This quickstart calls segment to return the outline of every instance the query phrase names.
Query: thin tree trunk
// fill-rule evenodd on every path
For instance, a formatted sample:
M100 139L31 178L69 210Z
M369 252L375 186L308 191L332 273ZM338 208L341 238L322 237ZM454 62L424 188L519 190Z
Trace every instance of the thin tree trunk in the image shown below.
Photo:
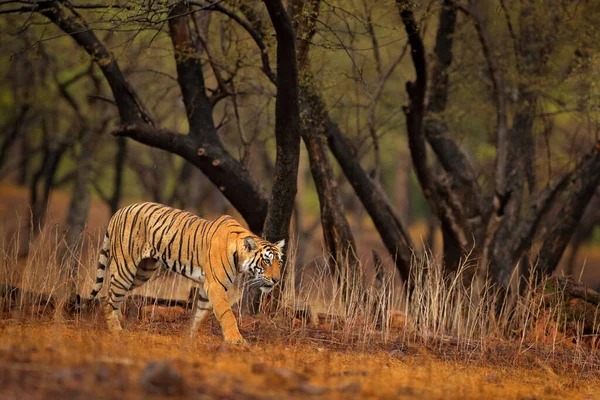
M9 151L14 143L18 138L21 131L21 125L23 124L30 106L27 104L21 106L13 123L11 128L5 137L0 148L0 170L4 164L5 159Z
M82 235L85 229L89 212L90 204L90 192L89 188L92 172L93 150L93 130L85 128L81 136L80 151L76 175L70 203L69 211L67 215L66 222L67 230L65 234L66 253L70 262L67 264L67 272L66 276L69 281L69 293L74 293L76 288L78 272L78 259L80 255L83 242Z
M22 161L19 165L18 184L22 185L26 185L28 180L29 174L29 163L27 162L27 158L30 152L30 146L29 139L28 135L21 135L20 152Z
M127 142L125 137L117 137L117 150L114 161L115 162L113 191L110 200L109 204L111 215L117 212L122 195L124 173L127 154Z
M355 240L345 215L345 210L337 183L327 151L327 140L324 134L324 126L327 120L327 115L315 105L302 104L314 100L319 101L314 97L306 97L307 91L301 91L300 103L303 109L313 111L303 120L302 129L302 136L308 152L311 171L319 199L321 224L326 252L333 276L337 276L342 288L342 299L347 304L350 299L351 287L356 286L358 290L362 290L362 278L359 271L360 265L357 255ZM310 72L308 62L309 48L307 44L314 34L314 20L318 17L319 1L313 1L307 4L307 10L303 11L301 2L294 3L291 8L293 12L291 17L295 21L299 34L304 39L299 46L298 57L304 84L313 78Z
M65 286L59 298L59 306L56 311L55 318L61 319L65 303L71 307L77 293L80 258L84 242L83 233L87 223L90 205L90 193L89 186L92 173L93 147L93 131L85 126L82 130L80 145L80 151L74 185L68 213L66 219L66 231L64 235L64 242L61 259L61 282L65 282Z

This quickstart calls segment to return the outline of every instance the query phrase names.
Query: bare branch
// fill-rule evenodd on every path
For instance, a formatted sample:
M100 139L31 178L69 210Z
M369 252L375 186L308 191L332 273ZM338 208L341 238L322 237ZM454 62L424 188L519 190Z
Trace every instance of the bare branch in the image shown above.
M94 62L99 66L111 87L123 123L130 124L142 120L148 123L152 123L152 119L147 112L133 89L124 77L117 63L112 55L103 45L81 17L75 11L56 1L46 1L38 3L37 11L44 15L71 37L90 54Z
M241 26L252 38L258 47L260 52L261 62L262 60L263 71L272 83L276 84L276 77L270 66L267 47L264 42L262 37L249 23L234 12L216 3L211 4L203 3L196 1L188 1L188 4L198 6L204 9L217 11L229 17Z
M459 6L462 11L467 13L473 20L488 68L493 87L497 112L497 126L496 131L497 141L495 181L496 179L496 192L499 197L505 196L507 168L508 133L507 112L504 78L502 70L495 56L491 47L492 43L476 4L471 0L469 9Z

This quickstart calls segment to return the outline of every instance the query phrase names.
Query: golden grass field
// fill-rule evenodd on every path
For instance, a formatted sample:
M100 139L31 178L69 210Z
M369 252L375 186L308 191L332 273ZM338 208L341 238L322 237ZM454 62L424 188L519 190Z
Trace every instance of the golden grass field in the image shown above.
M565 322L564 304L548 305L532 292L526 295L511 313L492 318L488 311L492 300L484 298L480 304L469 303L464 292L450 289L433 275L414 296L420 300L408 306L392 278L388 281L387 310L384 327L377 327L369 311L344 314L334 294L339 292L326 276L316 273L300 288L284 287L284 307L270 312L268 306L259 317L242 316L239 329L249 342L247 347L223 347L219 325L212 316L198 338L189 338L190 310L147 307L140 315L128 316L124 331L119 335L109 335L104 322L98 312L65 319L55 318L51 307L23 305L20 311L4 309L0 300L0 399L193 398L239 399L280 398L427 398L600 399L600 356L598 334L584 333L577 321ZM17 284L24 288L53 295L60 293L57 252L61 238L59 224L53 224L36 238L26 259L15 257L19 227L12 215L26 213L26 190L0 184L0 210L4 239L0 269L0 283ZM90 214L90 227L80 264L79 289L84 296L89 290L97 260L97 235L109 219L104 205L94 202ZM138 294L185 299L190 286L186 280L165 275L136 290ZM63 221L69 195L57 192L52 198L49 215L52 221ZM297 318L286 307L299 302L310 304L314 315L321 314L315 323ZM600 260L597 250L588 248L581 256L587 258L587 268ZM377 239L373 233L361 233L365 250Z

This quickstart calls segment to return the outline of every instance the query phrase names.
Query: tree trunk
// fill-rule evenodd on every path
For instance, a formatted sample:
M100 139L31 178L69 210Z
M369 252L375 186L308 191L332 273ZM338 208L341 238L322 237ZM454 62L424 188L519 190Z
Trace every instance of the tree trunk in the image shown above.
M300 146L300 123L298 93L298 73L296 57L296 35L291 21L280 0L264 0L276 33L277 43L277 93L275 109L276 115L275 127L276 149L275 177L267 214L264 226L264 235L268 241L274 242L282 239L289 240L289 230L295 197L297 192L297 180Z
M592 152L580 166L579 170L575 172L575 178L569 189L566 201L559 211L560 218L555 219L546 237L538 254L537 260L534 264L541 270L538 276L538 280L553 273L557 266L586 208L600 183L600 142L598 142Z
M383 193L375 187L374 183L361 166L351 145L348 140L339 129L338 125L328 118L325 127L325 132L327 136L329 147L355 191L361 202L369 214L385 245L393 259L402 279L408 280L410 268L410 262L414 246L406 228L389 207ZM311 104L318 104L320 109L326 110L325 104L319 98L318 102L312 100Z
M68 270L67 277L70 283L69 292L71 293L75 291L78 273L78 264L77 260L80 255L83 241L82 235L86 226L90 205L90 193L89 186L92 172L93 150L93 130L85 128L81 137L80 147L81 147L72 195L66 221L67 230L65 235L65 241L71 261L68 265Z
M115 162L113 191L109 203L111 215L115 214L119 208L119 204L122 196L123 179L127 154L127 143L125 137L117 137L117 150L114 161Z
M0 170L4 164L5 159L14 142L18 139L21 130L21 126L26 118L27 113L30 107L26 104L21 106L13 123L11 128L6 135L0 147Z
M306 104L316 97L304 97L308 92L300 90L300 102L303 110L313 112L304 116L301 134L307 149L312 176L316 186L320 207L320 217L326 253L333 277L337 276L342 288L342 299L346 305L350 302L351 289L355 286L358 291L362 289L362 277L359 270L360 264L357 255L355 240L345 215L345 210L337 183L327 151L327 140L324 134L324 126L327 120L327 116L318 106ZM314 33L314 20L318 17L319 7L319 0L307 3L307 11L303 10L301 2L292 3L290 7L292 11L291 17L299 34L304 40L299 42L298 58L304 85L314 86L307 83L313 80L308 63L309 48L307 43L311 40Z
M57 308L57 318L61 317L64 303L75 297L77 293L78 279L78 268L84 241L83 233L85 229L89 212L90 204L90 193L89 186L91 178L93 154L93 131L85 126L82 132L80 144L81 148L77 168L69 209L66 219L66 230L64 238L64 246L62 250L61 263L61 282L65 282L66 285L62 291L62 296L59 297L61 305Z
M599 221L598 218L600 210L600 196L597 191L586 208L586 209L571 239L570 246L569 256L566 261L564 271L566 275L575 276L576 266L575 264L578 252L581 246L592 236L593 232Z
M27 162L27 158L30 152L30 144L28 135L22 135L21 138L20 149L20 153L22 161L19 165L18 184L22 185L26 185L28 180L29 174L29 163Z
M68 146L64 143L52 144L47 142L41 166L34 176L30 186L30 204L32 211L32 224L34 237L39 232L43 224L48 207L50 194L54 181L55 175L64 154ZM39 189L40 181L42 186L42 192L40 197Z
M410 196L411 190L411 173L412 169L410 163L410 158L403 154L399 154L394 166L394 170L395 174L393 186L394 186L393 198L398 211L399 219L409 226L412 222L411 209L411 200Z

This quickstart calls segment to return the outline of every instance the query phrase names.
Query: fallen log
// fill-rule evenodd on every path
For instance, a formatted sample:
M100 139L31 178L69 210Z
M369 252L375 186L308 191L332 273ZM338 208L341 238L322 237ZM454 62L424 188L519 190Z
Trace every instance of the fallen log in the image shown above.
M600 294L570 277L559 277L555 276L548 279L543 286L542 304L545 309L540 315L539 320L534 329L537 332L536 336L553 336L553 332L563 327L567 336L585 335L591 337L597 337L600 333Z
M23 289L17 286L8 284L0 283L0 305L4 311L9 311L18 309L24 306L36 306L45 307L46 310L54 310L57 303L55 296ZM179 307L185 310L191 309L196 295L196 288L192 288L188 300L172 299L139 295L131 295L126 298L125 307L139 312L141 308L149 306L172 307ZM82 310L81 304L82 300L73 295L65 303L65 310L70 314L75 314ZM104 298L97 298L86 304L83 309L92 311L98 307L104 300Z
M3 311L9 311L19 309L24 306L36 306L43 307L48 310L53 310L56 305L56 300L54 296L23 289L19 287L1 282L0 287L0 302Z
M551 277L546 283L546 290L549 291L557 290L573 298L581 299L595 306L600 305L600 293L599 293L580 282L575 281L572 277Z

